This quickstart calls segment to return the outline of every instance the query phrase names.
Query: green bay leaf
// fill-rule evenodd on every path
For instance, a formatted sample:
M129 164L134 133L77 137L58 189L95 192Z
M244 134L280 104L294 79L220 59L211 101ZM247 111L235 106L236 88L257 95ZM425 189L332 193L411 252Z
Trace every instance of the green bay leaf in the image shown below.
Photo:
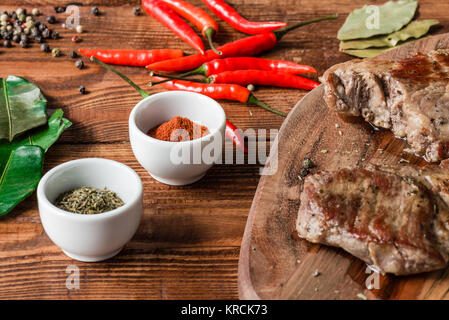
M37 86L25 79L17 76L9 76L6 78L0 78L0 140L4 139L11 141L18 135L38 126L45 124L47 120L46 106L47 102L40 90Z
M356 9L348 15L343 25L338 32L337 38L340 40L350 40L362 38L369 38L378 35L389 34L399 30L410 22L414 16L418 5L417 0L401 0L397 1L389 1L380 6L370 5L366 5L362 8Z
M9 212L20 202L31 194L36 188L42 175L42 171L44 155L42 148L35 146L22 146L8 153L7 160L4 166L4 169L0 178L0 216ZM0 154L3 154L2 158L6 157L5 150L0 150Z
M407 40L411 38L419 38L427 34L431 27L438 24L440 21L433 19L429 19L427 20L413 21L407 25L407 26L400 30L388 35L374 37L367 39L340 41L340 50L351 49L363 49L375 47L394 47L400 42Z
M71 122L63 117L63 110L57 109L48 120L47 125L28 131L26 135L22 135L10 142L0 142L0 216L5 214L12 210L15 206L34 191L40 179L42 172L43 155L54 142L58 139L62 132L70 126Z

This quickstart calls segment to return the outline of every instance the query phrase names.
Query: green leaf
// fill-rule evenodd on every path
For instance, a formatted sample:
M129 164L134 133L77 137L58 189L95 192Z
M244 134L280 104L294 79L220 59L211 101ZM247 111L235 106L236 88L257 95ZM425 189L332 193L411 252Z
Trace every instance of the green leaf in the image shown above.
M45 124L47 120L46 107L47 102L45 98L38 87L23 78L15 76L9 76L6 78L0 78L0 140L5 139L12 141L18 135L28 130Z
M351 49L364 49L374 47L392 47L396 46L399 42L407 40L411 38L419 38L427 34L431 27L439 23L439 21L434 19L427 19L429 20L413 21L404 28L389 35L373 37L368 39L358 40L340 41L340 50Z
M7 213L34 191L40 179L42 172L43 155L48 149L59 137L63 131L72 125L70 121L62 117L63 113L61 109L57 109L48 120L48 125L37 128L28 132L25 136L21 136L10 143L6 142L0 143L0 216Z
M340 40L350 40L362 38L369 38L378 35L389 34L399 30L410 22L414 16L418 5L417 0L402 0L398 1L389 1L381 6L367 5L360 9L356 9L351 13L350 13L345 22L338 32L337 38Z
M48 125L43 127L36 128L25 135L17 138L13 142L9 143L5 142L0 144L0 148L3 146L10 149L14 149L20 146L27 145L34 145L39 146L46 152L51 145L57 140L64 130L71 126L73 124L68 120L63 117L63 112L61 109L57 109L48 120Z
M37 186L40 180L42 173L44 154L42 148L35 146L22 146L8 153L9 155L0 179L0 216L9 212L20 202L31 194ZM0 149L0 153L5 153L5 151ZM4 158L5 154L2 155Z

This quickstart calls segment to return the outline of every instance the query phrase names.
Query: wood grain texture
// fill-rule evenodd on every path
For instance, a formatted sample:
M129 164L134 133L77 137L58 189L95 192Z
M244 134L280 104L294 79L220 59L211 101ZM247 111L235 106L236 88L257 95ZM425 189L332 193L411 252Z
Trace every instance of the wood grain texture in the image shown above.
M49 41L49 46L61 48L64 56L56 58L41 52L35 43L31 48L0 48L0 77L15 74L28 78L40 86L48 99L50 108L63 107L66 116L75 123L46 154L45 170L72 159L95 156L118 160L132 167L142 177L145 193L145 210L142 223L136 235L119 256L106 262L91 264L75 262L61 253L45 234L40 223L34 194L10 214L0 219L0 298L107 299L213 298L238 299L237 272L239 250L245 223L260 176L258 165L217 165L199 182L189 187L169 187L154 181L136 162L129 145L127 120L131 109L140 99L139 95L117 77L84 59L87 68L78 71L67 51L83 47L90 48L181 48L187 52L194 52L187 45L146 14L135 18L131 9L141 1L109 0L81 0L81 23L86 31L78 45L69 41L74 32L60 27L67 14L55 14L52 6L65 5L67 1L0 0L1 9L31 8L38 7L45 15L54 14L59 22L52 27L62 35L62 39ZM334 64L351 58L338 51L337 31L350 11L365 4L381 1L352 0L324 0L320 1L298 0L228 0L243 16L255 20L280 20L292 23L337 12L341 15L337 20L304 27L284 37L275 49L265 53L263 57L284 59L314 65L321 73ZM283 119L258 108L221 101L229 120L241 128L279 128ZM305 95L306 91L269 88L260 88L255 93L260 100L287 112ZM420 17L440 19L442 27L434 32L449 32L449 2L442 0L421 0ZM65 286L66 267L73 264L80 267L81 286L80 290L67 290ZM216 42L221 44L244 37L222 21L218 21L220 29ZM143 87L149 79L146 71L140 68L117 67ZM98 5L102 14L99 18L88 13L92 4ZM84 96L78 93L79 85L84 85L90 93ZM188 1L207 10L201 0ZM161 88L148 88L148 92L160 92Z
M362 294L371 299L449 299L449 269L403 277L381 276L379 289L367 290L366 282L372 271L367 272L367 264L340 249L310 243L298 237L295 228L295 223L300 203L299 198L304 180L299 178L302 160L309 156L316 165L312 172L319 170L334 170L345 167L364 166L369 163L377 165L399 164L404 160L412 164L425 165L425 161L404 151L407 146L404 140L397 139L387 130L376 131L360 118L343 117L328 108L323 99L323 87L322 85L304 97L291 112L282 126L278 136L279 142L277 150L279 160L276 174L261 178L250 212L243 240L239 265L239 296L244 299L358 299L357 295ZM449 48L449 34L443 34L421 40L385 53L374 59L399 59L421 52L425 53L438 48ZM316 269L321 275L314 276ZM273 162L271 153L268 162ZM314 126L306 125L313 122Z

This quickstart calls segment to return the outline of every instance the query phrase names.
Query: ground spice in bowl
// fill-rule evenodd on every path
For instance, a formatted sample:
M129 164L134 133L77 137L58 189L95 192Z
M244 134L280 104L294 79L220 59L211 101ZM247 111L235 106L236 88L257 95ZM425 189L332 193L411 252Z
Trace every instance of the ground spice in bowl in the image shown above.
M153 128L148 131L148 135L154 138L159 140L176 142L187 141L197 139L207 135L209 132L208 128L192 121L189 119L178 116L173 118L169 121L163 123Z

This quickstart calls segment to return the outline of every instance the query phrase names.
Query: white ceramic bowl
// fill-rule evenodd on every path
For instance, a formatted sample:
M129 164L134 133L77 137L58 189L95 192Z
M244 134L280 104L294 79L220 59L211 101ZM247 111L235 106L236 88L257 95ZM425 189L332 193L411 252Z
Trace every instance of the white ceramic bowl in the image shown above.
M62 249L65 254L76 260L89 262L105 260L117 254L132 237L136 231L140 222L142 211L142 183L135 171L123 164L112 160L96 158L87 158L67 162L55 167L45 174L38 185L37 192L38 205L41 221L46 233L54 243ZM87 186L102 189L106 187L117 194L125 204L121 207L105 213L88 215L72 213L60 209L53 204L57 197L63 192L69 191L83 186Z
M225 132L226 116L221 106L214 100L206 96L196 93L180 91L170 91L149 96L138 103L133 109L130 115L129 124L130 143L135 156L138 161L150 174L154 178L163 183L171 185L184 185L192 183L202 178L206 172L221 155ZM147 135L148 130L176 116L186 117L199 124L206 126L209 130L210 134L201 138L188 141L177 142L163 141L153 138ZM208 151L215 149L212 153Z

